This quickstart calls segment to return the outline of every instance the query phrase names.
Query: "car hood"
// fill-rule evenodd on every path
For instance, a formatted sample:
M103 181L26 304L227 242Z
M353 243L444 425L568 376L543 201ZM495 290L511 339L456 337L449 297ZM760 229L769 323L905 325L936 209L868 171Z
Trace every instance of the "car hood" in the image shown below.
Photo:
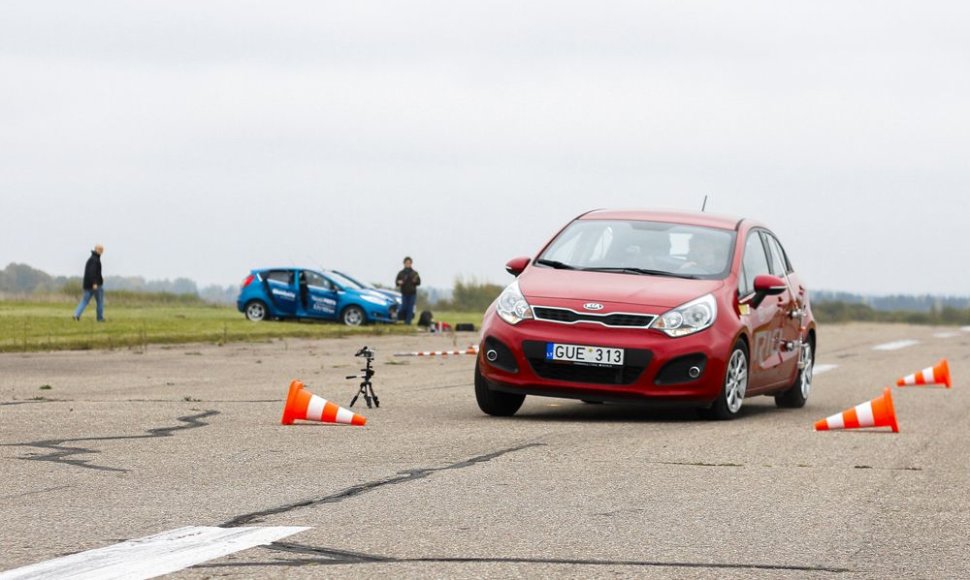
M718 289L724 284L724 280L699 280L647 275L562 270L532 267L519 277L519 288L528 300L539 299L576 300L666 308L672 308Z

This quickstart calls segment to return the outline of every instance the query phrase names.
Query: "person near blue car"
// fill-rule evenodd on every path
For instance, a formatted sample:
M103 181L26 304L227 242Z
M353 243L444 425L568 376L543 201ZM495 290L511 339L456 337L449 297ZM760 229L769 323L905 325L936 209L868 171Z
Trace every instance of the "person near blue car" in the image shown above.
M411 325L413 318L415 309L417 288L421 283L420 277L417 271L412 268L413 263L411 257L405 257L403 261L404 268L397 275L396 282L396 286L402 295L402 304L398 314L399 320L403 320L406 325Z
M102 271L100 258L104 250L102 245L98 244L93 249L89 258L86 263L82 286L83 286L83 296L74 313L73 318L75 321L79 321L82 314L93 296L96 301L96 317L98 322L104 322L104 313L103 309L104 293Z

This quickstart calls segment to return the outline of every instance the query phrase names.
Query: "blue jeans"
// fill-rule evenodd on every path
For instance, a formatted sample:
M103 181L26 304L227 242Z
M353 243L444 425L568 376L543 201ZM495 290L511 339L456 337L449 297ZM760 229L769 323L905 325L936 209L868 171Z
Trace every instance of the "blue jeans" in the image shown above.
M402 295L402 304L398 313L399 320L403 320L405 324L410 325L414 316L416 301L416 294L408 295Z
M96 301L96 305L97 321L104 321L103 309L104 293L103 286L99 286L96 290L84 290L84 294L74 313L74 318L79 318L87 306L93 296Z

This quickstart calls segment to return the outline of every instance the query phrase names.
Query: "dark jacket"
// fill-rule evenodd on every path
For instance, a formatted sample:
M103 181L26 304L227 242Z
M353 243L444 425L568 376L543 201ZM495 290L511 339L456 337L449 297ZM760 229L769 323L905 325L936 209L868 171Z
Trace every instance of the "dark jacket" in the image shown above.
M92 250L91 256L86 263L83 282L83 290L92 290L96 283L99 287L103 286L102 270L101 266L100 255L96 252Z
M421 283L419 274L412 268L404 268L397 274L396 283L399 288L402 295L412 295L416 294L416 289Z

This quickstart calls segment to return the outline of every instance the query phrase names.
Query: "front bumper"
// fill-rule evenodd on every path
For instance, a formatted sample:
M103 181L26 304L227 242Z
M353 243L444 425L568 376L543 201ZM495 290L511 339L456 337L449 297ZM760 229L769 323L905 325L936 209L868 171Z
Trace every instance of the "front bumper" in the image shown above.
M513 393L604 401L705 405L713 401L721 392L727 359L736 334L716 325L691 336L672 338L659 331L647 329L608 328L595 324L564 325L546 321L526 320L513 327L490 312L485 317L479 355L480 371L493 389ZM623 367L598 367L545 361L545 346L548 342L623 348L625 353Z

